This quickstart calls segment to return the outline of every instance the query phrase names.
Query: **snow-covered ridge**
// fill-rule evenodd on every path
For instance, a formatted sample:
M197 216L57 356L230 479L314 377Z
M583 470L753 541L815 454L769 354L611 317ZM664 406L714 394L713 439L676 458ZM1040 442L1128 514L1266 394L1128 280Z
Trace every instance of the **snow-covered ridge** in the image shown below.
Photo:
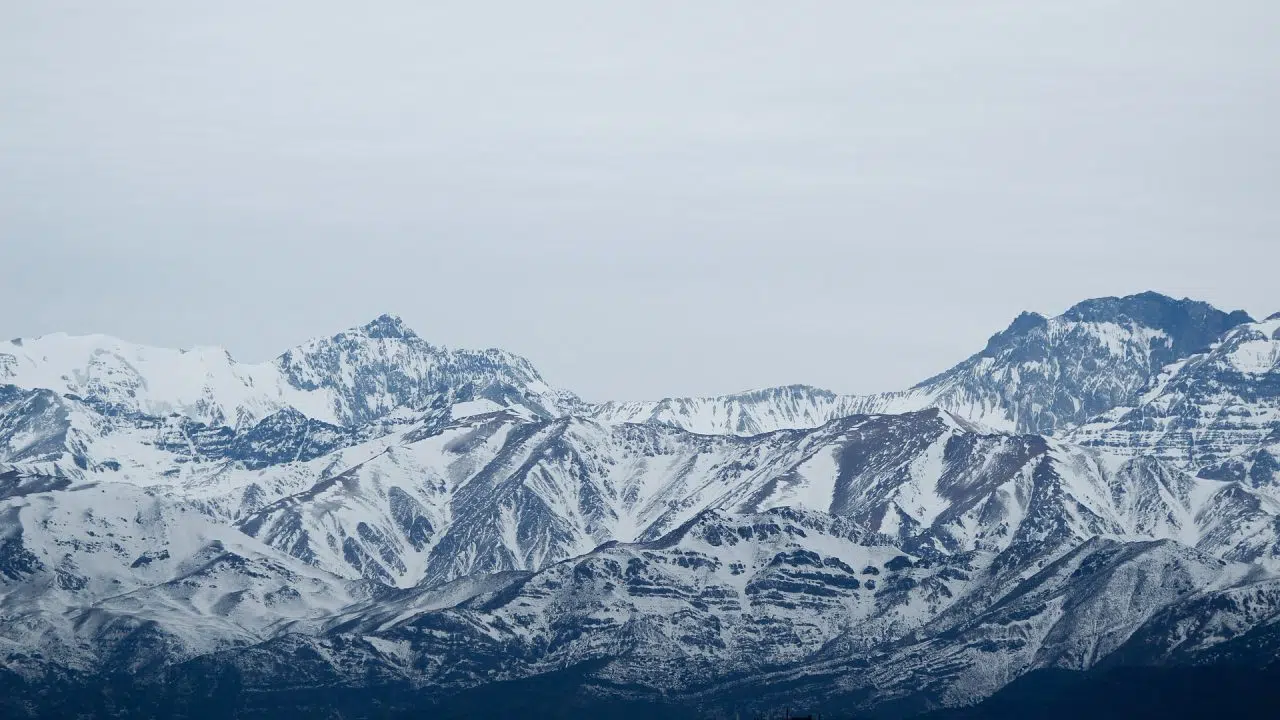
M791 385L713 397L669 398L657 401L608 402L589 406L582 411L587 416L607 424L630 423L651 423L667 425L706 435L726 434L749 436L780 430L817 427L836 418L854 414L869 406L863 398L837 394L827 390L805 385Z
M1017 432L1056 433L1132 401L1148 388L1161 369L1209 346L1231 328L1251 320L1244 312L1225 313L1203 303L1147 293L1120 298L1101 298L1082 302L1055 318L1024 312L1005 330L993 336L984 349L959 364L904 391L858 396L798 385L706 398L670 398L659 401L603 403L586 411L603 422L656 422L700 433L749 435L781 429L816 427L834 418L859 413L902 413L936 407L991 428ZM1272 360L1263 347L1258 355L1241 356L1238 362L1258 364Z
M0 342L0 383L95 398L136 411L156 416L178 413L209 423L236 425L257 419L282 408L301 405L319 419L332 420L332 414L325 411L327 404L291 387L273 364L239 364L222 348L177 350L140 345L103 335L72 336L61 332L34 338Z
M43 388L151 416L179 414L210 425L245 426L283 409L293 409L310 418L350 428L374 421L402 408L420 409L438 396L469 387L472 395L501 395L515 398L542 414L560 414L577 402L573 394L550 388L526 359L500 350L453 350L428 344L392 316L384 315L365 325L325 338L312 340L266 363L239 363L220 347L176 350L139 345L104 335L72 336L62 333L0 343L0 383L31 389Z
M700 435L658 424L607 425L583 419L529 420L505 411L440 422L409 423L401 430L279 462L272 458L306 448L297 430L247 456L212 452L194 462L181 455L169 461L177 471L149 485L153 490L172 495L294 557L340 577L402 587L432 586L471 574L537 569L608 542L653 539L708 508L743 514L784 506L830 512L893 538L949 551L1000 550L1021 542L1075 542L1098 534L1125 539L1170 538L1220 556L1272 563L1270 524L1280 515L1280 494L1273 481L1248 483L1237 477L1195 477L1151 458L1126 458L1033 436L992 434L933 410L903 415L850 416L811 430L790 430L749 437ZM89 460L89 470L62 474L77 480L139 483L138 470L108 468Z
M523 422L574 416L610 426L638 423L676 428L698 434L748 437L785 430L812 429L856 414L913 412L936 406L987 429L1010 431L1070 431L1078 418L1100 418L1076 438L1135 454L1181 442L1179 434L1099 435L1119 422L1116 408L1136 401L1157 408L1154 398L1205 363L1200 354L1179 356L1242 318L1202 304L1148 294L1086 301L1054 319L1025 312L969 360L904 392L849 397L799 384L713 398L674 398L656 402L585 404L569 392L551 388L526 359L500 350L451 350L430 345L393 316L384 315L362 326L302 344L269 363L241 365L220 349L174 351L135 345L103 336L72 337L61 334L0 344L0 371L5 381L49 395L24 395L6 406L0 424L4 463L44 463L42 472L80 476L110 469L112 479L142 484L192 483L206 477L228 478L241 471L308 459L381 437L384 446L409 429L420 433L444 420L511 412ZM1275 360L1274 321L1240 326L1228 334L1231 353L1215 350L1232 376L1265 386ZM1265 407L1245 433L1234 427L1215 434L1217 446L1205 464L1257 444L1270 422ZM1250 412L1249 400L1199 399L1194 407L1227 407L1231 424ZM1202 462L1157 449L1162 456L1191 466Z
M501 350L452 350L427 343L394 316L382 315L366 325L302 344L268 363L240 364L222 349L168 350L137 345L101 335L78 337L56 334L0 344L0 383L69 393L156 417L175 412L208 424L241 427L287 407L329 424L355 428L403 409L418 410L450 392L522 407L533 415L551 418L573 413L607 423L660 423L699 433L748 436L782 429L813 428L836 418L858 413L909 412L935 406L992 428L1023 432L1057 433L1133 401L1169 366L1208 346L1229 329L1249 320L1243 312L1225 313L1203 303L1148 294L1084 301L1054 319L1026 312L968 360L907 390L863 396L842 395L805 385L770 388L725 396L585 404L570 392L550 387L527 359ZM1246 369L1261 370L1275 361L1265 341L1239 349L1234 360Z

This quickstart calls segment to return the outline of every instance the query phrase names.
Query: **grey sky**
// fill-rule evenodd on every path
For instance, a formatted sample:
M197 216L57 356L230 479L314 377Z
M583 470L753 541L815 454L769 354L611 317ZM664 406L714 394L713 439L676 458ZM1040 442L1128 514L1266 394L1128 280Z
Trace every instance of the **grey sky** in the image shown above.
M1280 309L1280 4L1272 0L826 2L460 3L9 1L0 11L0 336L99 331L161 345L219 344L243 360L262 360L300 341L395 311L428 339L455 346L501 346L529 356L551 381L594 399L717 393L793 381L858 392L904 387L965 357L1024 308L1055 314L1081 298L1154 289L1265 315Z

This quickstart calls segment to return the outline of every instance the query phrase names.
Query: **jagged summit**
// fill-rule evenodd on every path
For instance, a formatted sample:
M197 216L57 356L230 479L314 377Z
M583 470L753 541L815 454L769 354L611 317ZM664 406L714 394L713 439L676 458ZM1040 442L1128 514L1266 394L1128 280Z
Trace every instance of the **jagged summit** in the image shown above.
M393 315L382 315L356 330L310 341L283 353L274 363L290 386L323 395L337 423L350 427L361 425L400 409L417 409L427 406L435 399L471 385L483 388L502 386L525 398L522 403L544 417L562 414L576 399L572 394L551 388L528 359L505 351L492 349L482 350L452 349L430 344L407 327L401 319Z
M1172 358L1183 357L1203 349L1234 327L1255 321L1243 309L1227 312L1218 309L1208 303L1187 298L1178 299L1153 291L1119 297L1112 296L1088 299L1075 304L1053 320L1036 312L1024 312L1017 316L1006 329L992 336L984 350L978 355L991 357L1028 339L1034 343L1038 332L1048 331L1052 322L1148 328L1162 332L1168 340L1168 352L1158 353L1153 362L1163 367ZM925 386L937 378L931 378L920 384Z
M359 328L367 337L389 339L394 338L403 339L417 337L416 333L405 324L402 318L394 314L384 313Z
M1044 316L1035 312L1024 311L1016 317L1012 323L1004 330L992 336L984 349L980 354L989 357L993 357L1001 350L1008 347L1030 333L1047 327L1049 320ZM919 385L927 385L933 378L924 381Z
M1172 355L1182 357L1205 348L1227 331L1242 324L1254 322L1253 318L1243 310L1225 312L1205 302L1184 298L1180 300L1155 292L1147 291L1136 295L1090 299L1077 304L1062 314L1065 320L1084 322L1104 322L1118 324L1134 323L1166 332L1170 340Z
M1206 303L1186 299L1177 300L1153 291L1134 295L1084 300L1053 319L1030 311L1020 314L1005 330L993 336L983 350L958 365L918 384L905 394L887 394L882 406L894 409L933 404L994 427L1050 433L1082 423L1110 409L1133 401L1142 393L1165 366L1203 350L1233 328L1252 321L1244 311L1224 312Z
M103 335L73 336L61 333L0 343L0 383L26 388L45 388L126 412L158 417L176 414L207 424L243 428L285 408L326 423L353 428L400 410L416 411L465 386L503 387L505 396L523 398L519 403L539 416L559 415L578 402L572 394L549 387L529 360L506 351L451 349L433 345L417 335L397 316L386 313L363 325L306 342L265 363L239 363L223 348L205 347L177 350L146 346Z

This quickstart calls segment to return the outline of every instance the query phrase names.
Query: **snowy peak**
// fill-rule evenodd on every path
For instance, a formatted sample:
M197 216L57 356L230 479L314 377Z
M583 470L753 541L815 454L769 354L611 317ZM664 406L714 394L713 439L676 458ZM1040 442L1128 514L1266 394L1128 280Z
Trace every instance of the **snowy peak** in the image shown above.
M603 403L585 412L601 422L643 422L669 425L699 433L747 436L784 429L814 428L838 417L861 413L903 413L937 406L959 418L1001 430L1050 434L1072 428L1102 413L1136 400L1163 368L1208 347L1232 329L1252 321L1244 311L1224 312L1206 303L1148 292L1124 297L1095 298L1077 304L1058 317L1049 318L1034 312L1023 312L979 352L959 364L904 391L864 396L841 395L802 384L715 397L666 399L652 402Z
M1206 348L1228 331L1252 320L1243 311L1224 312L1202 302L1174 299L1152 292L1129 296L1098 298L1078 303L1061 315L1050 319L1035 313L1022 313L1005 330L993 336L982 351L949 370L923 382L904 394L884 396L882 406L889 410L936 404L969 419L994 426L1025 432L1051 433L1069 428L1139 397L1163 367Z
M980 354L987 357L996 357L1000 351L1015 345L1023 338L1035 331L1041 331L1047 328L1049 322L1047 318L1035 312L1023 312L1004 330L992 336L989 340L987 345ZM925 385L930 381L926 380L919 385Z
M370 338L394 338L405 339L418 336L408 328L399 316L392 314L382 314L359 328L363 332Z
M1225 312L1207 303L1186 298L1179 301L1152 291L1120 298L1111 297L1086 300L1072 307L1063 314L1062 318L1071 321L1122 325L1135 324L1162 331L1169 340L1171 356L1167 359L1160 357L1153 358L1161 365L1206 349L1230 329L1254 321L1244 310Z
M1153 291L1129 296L1094 298L1076 304L1059 316L1051 318L1032 312L1023 312L1004 330L991 337L985 349L974 357L1007 358L1011 354L1027 360L1049 358L1065 349L1066 342L1080 339L1072 337L1071 329L1087 327L1091 329L1090 334L1104 343L1113 354L1122 355L1135 348L1125 347L1124 342L1143 336L1152 341L1151 360L1155 370L1172 361L1206 349L1231 329L1254 321L1245 311L1224 312L1207 303L1184 298L1180 301ZM963 364L917 385L922 389L962 368Z
M421 409L440 397L470 385L480 395L490 391L521 396L524 405L547 417L561 414L578 401L571 393L552 389L527 359L501 350L454 350L429 344L406 326L397 316L383 315L364 325L327 338L312 340L281 355L273 364L291 387L325 398L329 412L338 423L352 428L376 420L398 409Z
M177 350L140 345L104 335L72 336L61 333L0 343L0 383L73 395L102 408L155 417L177 414L205 424L238 428L247 426L286 408L323 422L352 428L376 421L397 410L416 411L465 388L469 394L500 397L543 417L562 414L580 402L570 393L551 388L527 359L501 350L452 350L432 345L418 336L398 317L386 313L361 326L302 344L267 364L237 363L225 349L210 347Z

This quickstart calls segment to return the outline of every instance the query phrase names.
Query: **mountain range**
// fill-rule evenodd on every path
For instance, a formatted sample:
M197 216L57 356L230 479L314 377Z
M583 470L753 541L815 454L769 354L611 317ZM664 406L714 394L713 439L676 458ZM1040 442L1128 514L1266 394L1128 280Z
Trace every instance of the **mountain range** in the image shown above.
M343 716L611 713L730 717L793 708L883 718L952 711L1053 672L1236 667L1275 670L1280 632L1280 313L1262 321L1195 301L1145 294L1083 301L1055 318L1025 312L963 362L906 390L856 397L798 384L717 397L593 403L547 383L527 359L502 350L457 350L432 345L392 315L289 350L271 362L245 365L221 349L165 350L100 336L49 335L0 343L0 679L6 716L92 715L217 717L331 713Z

